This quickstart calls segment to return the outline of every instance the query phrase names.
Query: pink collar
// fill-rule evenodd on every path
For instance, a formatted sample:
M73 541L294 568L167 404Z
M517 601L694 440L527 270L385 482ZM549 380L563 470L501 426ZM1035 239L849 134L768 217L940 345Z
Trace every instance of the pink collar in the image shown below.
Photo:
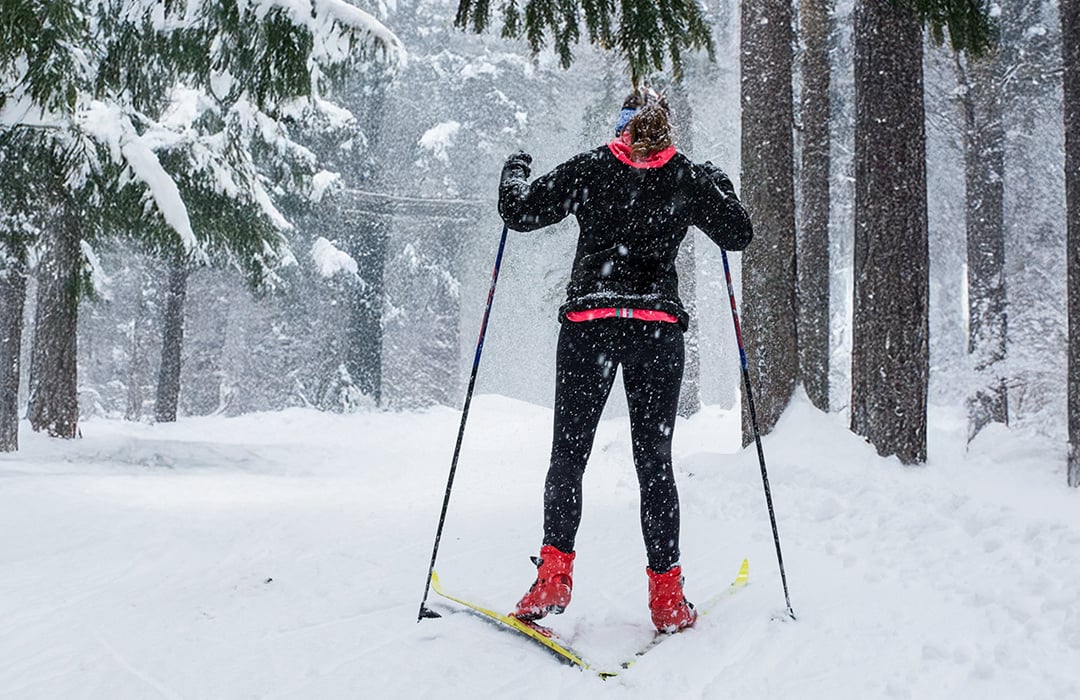
M628 133L624 131L622 135L607 144L610 151L617 159L625 164L635 168L659 168L669 162L676 152L675 146L670 146L649 156L643 160L634 160L631 155L631 147Z

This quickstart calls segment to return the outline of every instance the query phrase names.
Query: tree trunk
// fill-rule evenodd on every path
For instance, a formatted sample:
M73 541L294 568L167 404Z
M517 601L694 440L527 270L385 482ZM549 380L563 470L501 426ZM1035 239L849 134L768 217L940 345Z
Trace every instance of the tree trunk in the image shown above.
M742 4L741 75L742 130L741 139L742 180L741 187L744 202L754 220L755 240L742 255L744 304L743 330L760 431L769 433L788 404L795 385L798 364L797 341L795 221L793 166L792 17L790 0L748 0ZM745 396L743 404L743 442L748 445L753 439Z
M351 316L346 351L345 365L356 387L378 406L383 404L383 334L384 283L383 277L388 255L390 217L381 213L370 213L360 215L353 227L354 237L348 252L359 265L359 280L352 281L349 286Z
M801 163L801 221L797 241L798 299L798 375L813 405L824 411L829 410L830 332L830 265L829 242L830 194L830 71L829 48L832 20L833 0L800 0L800 28L803 47L801 105L802 138Z
M1005 273L1004 197L1003 188L1005 137L1002 119L1001 91L1003 80L997 53L990 57L963 62L958 55L957 64L962 96L961 102L964 121L968 306L969 310L968 349L977 384L968 400L968 441L991 422L1007 423L1007 391L1001 367L1006 355L1007 323Z
M1068 485L1080 488L1080 0L1060 0L1059 8L1062 25L1064 76L1064 100L1067 236L1068 313L1068 427L1069 436Z
M914 12L893 3L858 0L855 7L855 217L851 429L869 440L882 456L895 455L905 464L922 463L926 458L926 409L929 366L928 335L929 269L922 58L922 24Z
M150 322L146 299L149 292L146 286L149 275L144 272L141 256L132 266L135 270L134 278L131 285L132 291L131 309L132 314L129 351L130 355L129 360L125 420L138 421L142 418L142 412L145 401L145 387L148 378L149 364L146 353L145 328Z
M26 294L26 280L27 272L24 254L8 250L0 260L3 268L0 272L0 452L11 452L18 450L20 357L23 322Z
M178 258L170 261L167 279L165 306L163 320L162 352L155 405L155 421L160 422L175 422L177 418L184 330L184 321L187 286L190 270L186 260Z
M356 209L351 214L349 233L341 242L358 265L358 279L351 282L348 293L351 311L344 363L354 385L379 407L387 400L383 390L383 348L384 340L383 317L386 293L384 275L390 254L388 249L394 214L379 195L365 199L358 191L355 196ZM376 76L372 84L363 81L358 85L363 94L354 98L353 103L363 106L356 116L367 138L367 158L357 160L347 177L358 190L376 193L392 188L387 185L388 173L378 165L393 146L393 139L385 138L399 127L392 122L392 103L389 98L392 82L388 75Z
M700 376L699 326L697 318L696 253L695 239L693 234L687 236L679 251L676 261L680 296L690 317L688 329L685 335L685 356L684 371L677 411L680 417L690 417L701 410ZM692 124L693 120L692 108L684 81L680 78L671 85L671 97L679 150L693 158Z
M696 244L693 235L688 235L681 247L676 260L676 266L679 279L679 294L690 317L687 331L684 336L685 348L684 374L679 397L677 411L678 415L685 418L692 416L701 410L700 371L701 366L699 341L700 335L697 314L696 267Z
M61 210L60 221L51 228L44 243L36 274L38 287L29 383L29 420L34 431L45 431L52 437L73 438L77 435L78 413L77 374L77 326L82 256L81 249L81 223L74 204L69 200Z

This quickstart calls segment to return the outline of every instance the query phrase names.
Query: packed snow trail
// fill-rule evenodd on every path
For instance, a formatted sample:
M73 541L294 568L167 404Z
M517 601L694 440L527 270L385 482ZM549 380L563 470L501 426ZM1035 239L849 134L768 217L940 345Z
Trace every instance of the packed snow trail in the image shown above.
M415 622L459 415L454 409L341 416L302 410L228 418L194 418L159 426L100 420L84 422L81 441L49 440L24 428L21 451L0 459L0 698L321 698L395 697L652 698L1080 698L1080 494L1064 487L1064 450L1003 429L986 430L965 453L962 422L944 410L933 411L929 465L913 469L879 457L835 415L823 415L798 400L764 444L794 608L800 621L787 621L755 452L738 450L738 414L710 407L675 430L675 461L683 507L682 548L687 594L702 601L744 556L752 562L752 584L688 632L673 638L607 683L555 663L548 655L463 615ZM551 410L496 396L475 398L438 562L439 573L459 592L509 608L536 575L529 558L539 546ZM573 605L551 625L597 663L618 662L652 632L626 416L605 417L586 476Z

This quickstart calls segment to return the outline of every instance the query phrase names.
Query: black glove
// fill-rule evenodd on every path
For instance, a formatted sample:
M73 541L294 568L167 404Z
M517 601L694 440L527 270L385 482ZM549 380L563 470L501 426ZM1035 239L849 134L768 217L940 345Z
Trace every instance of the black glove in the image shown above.
M531 167L532 157L526 152L519 150L508 157L503 167L502 176L504 180L509 176L518 176L524 179L528 179L531 174Z
M730 179L724 171L710 161L706 161L699 166L701 172L707 178L725 195L735 196L735 190L733 184Z

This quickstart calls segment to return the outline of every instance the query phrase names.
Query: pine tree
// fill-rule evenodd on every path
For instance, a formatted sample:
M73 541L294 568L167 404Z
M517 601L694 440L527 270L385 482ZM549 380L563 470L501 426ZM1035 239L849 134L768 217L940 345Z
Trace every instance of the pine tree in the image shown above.
M855 176L856 180L851 429L864 437L883 455L895 455L906 465L926 460L927 400L929 377L928 309L929 305L929 260L922 55L923 25L929 26L932 37L941 42L947 32L952 48L980 57L993 43L989 7L980 0L893 0L888 3L857 0L855 11L855 79L856 91Z
M922 65L922 25L915 13L892 4L858 0L855 11L855 82L856 88L854 310L853 330L851 427L854 432L867 438L881 455L896 455L907 465L926 461L926 404L929 367L928 344L929 273Z
M19 389L23 321L26 298L30 251L41 236L41 230L49 214L48 208L23 206L18 203L39 202L48 195L49 178L43 176L38 162L48 141L41 132L33 132L24 139L13 139L10 133L0 130L0 451L15 451L18 447Z
M154 417L157 422L171 422L176 421L180 390L180 376L184 326L184 310L190 268L184 258L179 255L166 260L167 273L166 277L162 324L163 328L161 357L154 408Z
M1080 3L1076 0L1060 0L1059 10L1062 28L1062 56L1064 67L1065 174L1066 188L1068 307L1068 437L1069 441L1068 464L1068 485L1080 488Z
M1053 439L1065 440L1063 379L1067 374L1067 316L1063 302L1067 295L1066 232L1061 208L1030 205L1037 202L1065 201L1065 170L1048 164L1061 159L1064 153L1063 130L1049 130L1050 116L1062 108L1062 38L1059 26L1047 21L1057 13L1057 0L1018 0L1002 4L998 28L1003 76L1003 114L1007 139L1005 197L1008 356L1007 360L1008 416L1010 425L1031 429Z
M514 51L520 47L494 44L482 37L453 30L444 4L435 0L400 0L390 16L411 48L409 64L386 86L383 108L371 114L368 147L373 166L365 173L351 173L342 195L354 213L340 244L383 253L358 260L363 268L378 260L380 273L372 279L362 270L367 304L358 305L354 325L357 351L348 365L354 383L376 386L380 405L397 408L457 404L461 388L461 308L472 308L459 292L472 271L489 266L502 225L490 203L490 176L499 171L507 153L530 144L521 139L537 126L550 138L547 110L557 108L552 70L535 66ZM507 246L518 251L534 243L531 237L515 237ZM413 167L385 167L405 161Z
M18 220L0 210L0 453L18 450L19 396L19 386L22 331L28 269L26 256L28 247L26 239L32 236L32 226L27 220ZM0 159L0 182L4 179L3 159Z
M350 221L346 228L348 232L339 243L358 264L357 274L344 282L349 313L345 323L347 327L342 369L337 373L345 389L339 391L332 404L335 408L360 405L352 393L357 393L382 406L383 395L382 378L384 332L383 319L385 296L385 268L388 256L390 216L377 205L369 206L359 197L349 192L343 197L349 199ZM359 126L366 139L367 149L363 159L353 163L345 174L352 190L379 193L385 191L386 168L379 167L376 159L388 156L384 148L388 136L394 131L393 120L387 109L394 76L384 72L361 85L365 96L352 99L350 103L357 103ZM400 78L404 81L411 71L407 67Z
M830 138L830 44L834 0L801 0L799 6L799 34L803 52L801 66L802 79L799 116L801 126L800 217L797 236L798 356L798 376L812 404L823 411L829 409L830 335L830 265L829 244L831 143Z
M968 350L977 384L968 399L968 441L990 422L1008 423L1007 391L1002 369L1006 355L1007 323L1005 273L1004 179L1005 171L1005 135L1002 107L1002 95L1005 79L1000 52L994 51L983 57L973 58L958 53L956 57L963 125L963 145L965 166L968 305Z
M995 46L995 26L992 18L995 13L995 3L990 0L889 0L897 9L913 11L929 29L932 37L940 46L947 37L950 45L955 51L962 52L974 57L982 57Z
M748 0L742 3L741 74L742 130L742 200L753 218L755 239L742 255L743 333L759 423L761 433L770 433L793 394L798 366L796 316L796 261L795 224L792 66L792 9L790 0ZM743 443L754 441L747 401L743 400Z
M696 247L693 232L684 239L676 259L676 269L679 280L680 294L690 318L688 328L684 336L685 351L684 370L677 410L680 417L690 417L701 410L701 389L700 326L698 320ZM679 150L693 159L693 148L692 133L693 113L685 76L673 82L668 92L674 117Z
M271 201L270 190L303 190L318 167L314 155L291 138L288 122L315 119L340 127L345 115L322 96L338 66L400 51L396 38L367 14L339 0L323 0L309 7L267 0L243 5L225 0L164 4L147 0L1 0L0 41L0 142L10 163L32 143L39 143L38 186L42 197L21 200L0 188L0 206L18 214L43 208L60 212L41 237L39 310L45 310L36 324L30 395L32 427L67 437L75 435L75 326L84 258L80 246L105 237L129 237L143 245L197 261L224 260L257 277L266 274L287 252L283 233L289 225Z
M77 436L78 410L77 387L77 310L83 282L81 271L83 260L81 248L83 230L79 207L72 197L60 204L59 214L40 245L40 256L36 276L38 285L30 370L29 401L29 417L31 425L37 431L45 431L52 437L72 438Z
M506 38L525 38L534 54L545 48L550 41L564 68L573 62L573 46L581 39L583 21L587 40L598 47L615 51L627 68L634 86L651 72L663 70L669 61L675 77L681 75L684 52L705 49L712 55L713 47L712 35L700 5L694 0L623 0L619 2L586 0L531 0L522 7L518 0L500 0L499 7L502 23L501 35ZM455 21L456 26L482 32L490 25L492 11L491 0L460 0Z

